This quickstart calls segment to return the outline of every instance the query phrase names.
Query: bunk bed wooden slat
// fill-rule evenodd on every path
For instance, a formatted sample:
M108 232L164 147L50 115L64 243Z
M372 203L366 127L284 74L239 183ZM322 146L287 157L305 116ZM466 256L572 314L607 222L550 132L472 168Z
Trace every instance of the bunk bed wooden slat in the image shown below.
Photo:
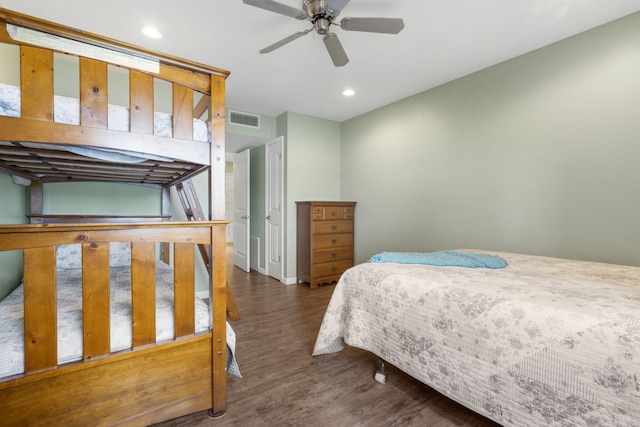
M82 282L83 332L83 359L87 360L97 357L107 355L111 352L110 339L110 299L109 266L109 254L110 248L109 243L98 244L82 244L82 263L83 267Z
M107 64L104 62L81 57L79 62L80 74L80 103L81 107L80 116L80 124L83 126L88 126L106 129L108 125L108 98L107 93L108 71Z
M172 87L173 107L173 135L175 138L188 139L193 139L193 91L174 83Z
M21 46L20 52L21 60L20 66L21 86L21 116L24 118L29 118L49 121L53 121L53 101L54 97L53 74L53 52L50 50L26 46Z
M190 335L195 332L195 315L194 296L195 292L194 283L194 270L193 266L195 261L194 254L194 244L175 243L174 248L174 307L174 313L176 313L176 317L174 321L174 336L179 337Z
M132 244L131 249L132 313L132 326L133 348L137 348L155 343L156 333L155 304L148 304L147 301L156 301L155 284L155 245L151 242L137 242Z
M154 113L153 90L154 86L153 79L150 75L134 70L130 70L130 131L134 133L139 133L149 135L153 135L154 123Z
M55 246L47 246L24 251L24 319L25 373L32 373L54 368L57 364L57 315L56 290Z

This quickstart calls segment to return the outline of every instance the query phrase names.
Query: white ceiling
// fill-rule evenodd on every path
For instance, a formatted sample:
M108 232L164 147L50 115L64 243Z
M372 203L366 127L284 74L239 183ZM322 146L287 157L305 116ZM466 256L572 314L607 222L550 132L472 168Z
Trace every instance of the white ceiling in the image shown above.
M351 60L345 67L334 68L320 36L313 32L269 54L258 54L260 49L296 32L309 28L311 24L247 5L238 0L0 0L2 7L231 71L227 82L227 106L235 110L274 116L289 111L341 122L364 113L640 10L639 0L351 0L338 17L399 17L404 19L405 29L398 35L350 32L333 27ZM141 34L141 28L151 24L163 32L163 38L154 41ZM277 0L286 5L301 8L302 0ZM344 88L353 88L357 93L351 99L340 94Z

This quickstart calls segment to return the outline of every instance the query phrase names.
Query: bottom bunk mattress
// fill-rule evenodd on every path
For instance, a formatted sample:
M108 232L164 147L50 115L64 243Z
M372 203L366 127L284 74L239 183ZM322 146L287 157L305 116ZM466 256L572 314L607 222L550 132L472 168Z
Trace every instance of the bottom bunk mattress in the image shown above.
M81 360L83 352L82 315L82 268L70 268L57 270L57 312L58 364ZM0 302L0 378L24 373L24 341L23 286L22 284ZM129 349L132 345L131 296L131 268L127 265L110 267L110 340L112 352ZM158 343L174 338L173 305L173 269L163 262L157 260L156 271L156 339ZM207 331L210 325L208 304L196 297L195 302L195 333ZM235 351L235 333L227 322L228 372L233 375L240 376L234 355ZM58 265L65 261L58 255Z
M346 344L371 352L433 388L475 411L503 425L524 426L557 425L622 426L640 425L640 268L497 252L509 265L500 269L453 267L389 263L367 263L358 265L345 272L336 287L322 322L313 353L318 355L340 351Z

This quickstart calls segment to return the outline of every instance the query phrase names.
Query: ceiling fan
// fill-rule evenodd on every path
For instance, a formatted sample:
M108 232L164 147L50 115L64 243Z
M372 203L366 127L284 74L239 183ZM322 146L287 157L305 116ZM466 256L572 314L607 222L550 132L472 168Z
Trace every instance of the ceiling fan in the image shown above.
M398 34L404 27L404 21L399 18L353 18L345 17L338 23L336 19L344 7L348 4L350 0L303 0L303 10L270 0L243 0L244 3L253 6L294 18L300 20L307 20L312 23L313 27L293 34L259 51L261 54L268 53L305 35L314 30L323 37L324 44L335 66L340 67L348 63L349 59L336 34L330 31L330 26L335 25L346 31L353 31Z

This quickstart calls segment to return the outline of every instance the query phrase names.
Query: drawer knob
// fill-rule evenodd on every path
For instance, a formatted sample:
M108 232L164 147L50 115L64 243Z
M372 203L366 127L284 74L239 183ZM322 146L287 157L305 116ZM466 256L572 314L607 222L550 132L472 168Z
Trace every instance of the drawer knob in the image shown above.
M335 230L337 229L337 225L332 225L331 229L332 227L332 230L336 231Z
M336 211L332 211L331 214L332 216L336 216L337 214L337 212Z
M336 244L337 243L337 239L333 239L331 240L332 244Z
M337 267L333 266L332 269L332 270L334 273L337 269Z
M337 257L337 253L333 253L330 255L334 258Z

